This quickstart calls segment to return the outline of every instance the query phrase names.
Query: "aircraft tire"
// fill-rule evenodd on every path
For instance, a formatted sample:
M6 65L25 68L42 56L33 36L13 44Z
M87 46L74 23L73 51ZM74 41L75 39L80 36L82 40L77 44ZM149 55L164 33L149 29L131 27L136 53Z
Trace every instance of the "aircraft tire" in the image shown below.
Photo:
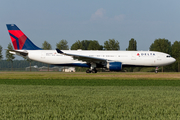
M92 72L88 69L87 68L86 73L90 73Z
M93 68L92 73L97 73L97 71L98 70L94 69Z

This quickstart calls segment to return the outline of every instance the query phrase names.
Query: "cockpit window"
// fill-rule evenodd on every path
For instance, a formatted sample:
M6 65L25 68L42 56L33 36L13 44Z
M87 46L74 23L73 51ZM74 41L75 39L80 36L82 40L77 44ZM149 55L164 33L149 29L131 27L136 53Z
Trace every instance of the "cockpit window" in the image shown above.
M169 58L172 56L168 55L165 57Z

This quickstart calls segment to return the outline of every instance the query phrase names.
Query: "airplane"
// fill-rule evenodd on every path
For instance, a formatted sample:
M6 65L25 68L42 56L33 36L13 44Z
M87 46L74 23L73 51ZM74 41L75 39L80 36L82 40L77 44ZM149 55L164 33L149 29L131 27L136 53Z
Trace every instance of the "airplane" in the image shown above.
M110 71L121 71L123 67L131 66L135 66L140 67L138 66L151 67L156 67L163 66L171 64L177 60L172 57L166 53L154 51L125 51L103 50L58 50L60 49L52 50L44 50L36 46L15 24L6 24L12 42L13 44L14 50L10 50L8 51L12 54L18 55L22 57L28 58L32 60L59 66L70 66L87 67L86 73L97 73L97 68L104 68L109 70ZM157 74L157 69L155 71Z

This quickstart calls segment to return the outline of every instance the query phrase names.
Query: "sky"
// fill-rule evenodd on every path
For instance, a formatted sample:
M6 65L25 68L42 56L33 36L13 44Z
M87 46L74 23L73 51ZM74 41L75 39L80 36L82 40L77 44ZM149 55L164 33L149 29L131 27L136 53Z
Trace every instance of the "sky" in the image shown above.
M176 41L180 41L180 1L178 0L50 0L1 0L0 9L0 45L5 49L11 41L9 35L7 31L6 24L16 24L26 35L33 43L42 48L42 44L45 40L51 44L53 49L55 49L58 42L63 39L67 39L69 47L78 40L96 40L102 45L109 39L113 39L117 40L120 44L120 50L125 50L128 46L130 38L134 38L137 42L137 50L149 50L150 45L154 42L155 39L162 38L168 39L172 44ZM5 50L3 51L5 54Z

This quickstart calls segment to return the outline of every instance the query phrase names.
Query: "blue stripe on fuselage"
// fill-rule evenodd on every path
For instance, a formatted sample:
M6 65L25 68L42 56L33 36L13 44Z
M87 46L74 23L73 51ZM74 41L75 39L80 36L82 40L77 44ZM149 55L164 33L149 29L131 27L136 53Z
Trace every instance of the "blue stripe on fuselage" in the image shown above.
M71 66L84 67L88 67L89 68L91 66L85 63L72 63L70 64L54 64L52 65L61 66Z

